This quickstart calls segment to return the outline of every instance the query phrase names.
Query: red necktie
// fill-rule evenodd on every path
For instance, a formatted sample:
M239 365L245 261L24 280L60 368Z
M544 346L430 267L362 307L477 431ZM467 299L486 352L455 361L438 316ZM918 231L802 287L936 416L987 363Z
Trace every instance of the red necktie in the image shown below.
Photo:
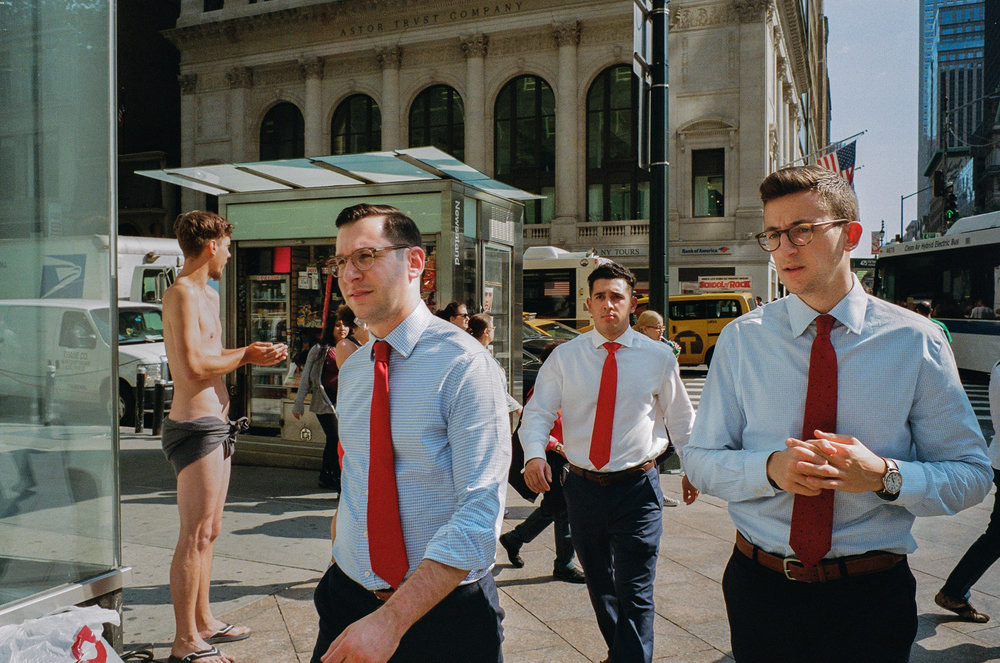
M608 353L603 366L589 454L589 458L594 467L599 470L610 460L611 441L615 411L618 372L615 352L622 346L618 343L608 342L603 344Z
M835 319L829 315L822 315L816 318L817 334L812 346L802 435L801 440L814 439L814 431L835 432L837 412L837 357L830 340L830 332ZM791 524L789 544L805 567L812 567L831 549L834 491L827 489L817 496L795 495Z
M374 380L370 413L370 454L368 484L368 504L367 515L370 559L373 571L395 589L401 584L409 567L401 526L392 441L389 404L388 373L391 347L386 341L375 341L374 346Z

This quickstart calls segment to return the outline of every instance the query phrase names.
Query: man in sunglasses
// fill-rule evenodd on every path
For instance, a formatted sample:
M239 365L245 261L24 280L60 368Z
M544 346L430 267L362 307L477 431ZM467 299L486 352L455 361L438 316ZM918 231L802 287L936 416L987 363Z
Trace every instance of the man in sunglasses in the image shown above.
M866 294L850 268L850 254L863 236L855 193L846 180L823 168L808 166L779 169L760 184L765 229L757 237L762 249L771 253L780 279L791 295L746 314L723 329L701 399L694 429L685 451L685 471L702 492L726 499L737 531L736 546L722 579L736 661L828 662L861 661L907 661L917 628L915 581L905 558L916 546L910 530L915 516L951 514L980 502L989 491L992 475L979 425L961 385L952 352L940 328L919 315Z
M496 663L501 660L502 617L492 573L504 504L510 453L510 434L505 395L492 355L467 332L433 315L420 300L420 281L426 259L418 228L410 218L390 206L361 204L345 209L337 218L336 254L330 262L347 304L369 327L371 340L343 363L338 378L339 437L344 451L340 503L333 527L333 563L317 587L314 598L321 624L311 663L336 663L359 661Z

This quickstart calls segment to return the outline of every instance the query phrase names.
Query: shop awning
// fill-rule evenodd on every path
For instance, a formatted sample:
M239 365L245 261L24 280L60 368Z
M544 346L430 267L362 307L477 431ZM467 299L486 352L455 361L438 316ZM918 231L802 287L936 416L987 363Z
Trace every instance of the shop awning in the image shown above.
M232 193L289 190L447 179L456 180L485 192L511 200L526 200L543 198L495 180L436 148L421 147L403 150L256 162L247 162L154 170L136 171L136 174L218 196Z

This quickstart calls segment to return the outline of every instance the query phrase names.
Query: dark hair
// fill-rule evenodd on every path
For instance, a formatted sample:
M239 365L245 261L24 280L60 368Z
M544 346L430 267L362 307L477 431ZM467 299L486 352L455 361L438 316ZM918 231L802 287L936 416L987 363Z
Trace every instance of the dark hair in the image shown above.
M396 208L388 205L380 205L361 203L342 210L336 219L335 224L337 229L366 218L375 217L383 217L383 235L394 244L404 244L414 247L422 247L422 237L414 221Z
M831 171L818 166L797 166L784 168L772 173L764 179L759 188L762 202L766 205L770 201L789 195L805 191L812 191L818 194L822 207L834 217L855 221L859 220L859 212L857 198L854 190L846 179Z
M459 308L465 304L460 301L452 301L443 308L438 314L442 319L450 321L451 318L459 315Z
M341 304L336 311L336 320L343 323L346 326L352 330L357 329L358 326L355 314L351 308L345 304Z
M187 257L195 257L199 256L209 241L232 235L233 225L218 215L212 212L197 210L193 210L179 215L173 223L173 232L183 253Z
M492 317L489 313L479 313L472 316L469 321L468 331L472 336L478 340L482 338L491 325Z
M336 312L332 310L328 312L327 318L322 333L320 341L321 345L331 346L335 344L334 329L337 318Z
M931 307L927 303L922 301L919 301L914 304L913 310L917 313L926 317L930 317L931 313Z
M593 287L596 280L605 279L621 279L625 280L631 292L633 292L637 281L636 277L628 268L613 261L608 261L600 264L592 271L588 277L589 290L592 295Z
M557 339L545 345L542 349L539 357L542 363L544 363L554 350L558 346L567 341L564 339Z

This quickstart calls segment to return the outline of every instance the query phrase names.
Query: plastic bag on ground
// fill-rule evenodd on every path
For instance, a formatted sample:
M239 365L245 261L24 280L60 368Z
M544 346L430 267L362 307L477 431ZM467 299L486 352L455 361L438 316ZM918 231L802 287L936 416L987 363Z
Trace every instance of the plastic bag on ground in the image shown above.
M120 657L101 635L104 623L120 624L120 615L115 611L94 606L83 608L76 607L37 619L27 620L19 624L0 627L0 660L4 663L124 663Z

